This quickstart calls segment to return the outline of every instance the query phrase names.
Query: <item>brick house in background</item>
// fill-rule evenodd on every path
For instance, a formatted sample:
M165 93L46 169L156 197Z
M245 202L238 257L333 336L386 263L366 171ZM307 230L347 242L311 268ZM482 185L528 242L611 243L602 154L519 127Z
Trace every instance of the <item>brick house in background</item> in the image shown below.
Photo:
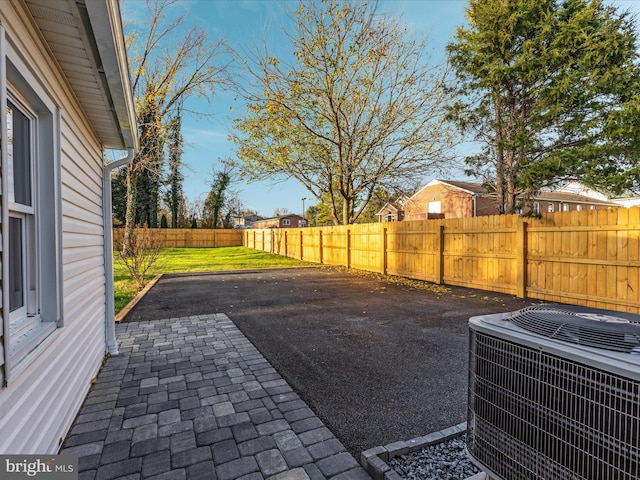
M253 222L252 227L257 229L274 228L291 228L306 227L306 219L300 215L294 214L289 214L258 220Z
M459 218L488 215L494 215L499 213L494 196L490 195L485 187L478 183L440 180L433 180L423 187L406 202L404 209L404 217L405 221L445 218Z
M396 206L388 202L377 214L378 222L389 222L402 221L404 218L404 212L402 206Z
M612 201L600 199L565 191L542 191L530 199L522 199L516 213L525 214L532 212L541 213L565 212L579 210L597 210L611 208L619 208L621 205Z
M389 202L384 205L381 210L377 212L376 217L377 215L378 222L387 222L404 221L404 208L406 204L409 199L408 197L402 196L400 199L394 202Z
M256 214L249 214L251 215L246 215L239 217L234 217L233 222L234 228L251 228L256 221L263 220L263 217Z
M499 211L495 196L487 191L486 187L478 183L441 180L433 180L420 190L407 201L404 208L404 217L406 221L445 218L460 218L490 215L497 215ZM595 209L617 208L621 206L603 196L594 197L576 193L575 187L564 190L552 191L544 190L529 199L525 198L520 199L517 213L524 214L534 212L538 213Z

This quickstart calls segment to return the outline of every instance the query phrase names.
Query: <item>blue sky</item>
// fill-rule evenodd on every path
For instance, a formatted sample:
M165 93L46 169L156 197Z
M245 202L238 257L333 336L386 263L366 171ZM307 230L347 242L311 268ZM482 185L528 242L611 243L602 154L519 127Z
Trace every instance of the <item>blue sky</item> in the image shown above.
M199 24L208 30L211 39L223 36L233 49L251 48L252 43L261 44L264 38L271 49L277 51L288 46L282 30L288 21L287 16L297 7L297 0L179 0L175 7L186 12L188 24ZM243 104L231 94L221 92L208 102L202 99L198 100L198 109L213 114L210 118L198 118L190 117L183 119L183 132L186 144L182 162L186 165L184 189L189 200L204 200L210 188L209 184L218 158L235 157L235 145L228 140L233 118L242 115ZM449 42L458 26L465 24L464 13L468 0L382 0L381 5L382 10L392 12L400 17L412 34L428 36L428 44L432 50L434 62L443 59L445 45ZM302 198L306 198L305 208L317 202L308 191L294 180L274 184L265 182L247 184L241 181L234 185L245 207L265 216L271 216L276 209L287 209L295 214L302 211ZM123 0L122 13L125 23L142 21L146 8L143 0ZM640 13L640 0L611 0L609 3ZM462 174L453 169L450 180L470 180Z

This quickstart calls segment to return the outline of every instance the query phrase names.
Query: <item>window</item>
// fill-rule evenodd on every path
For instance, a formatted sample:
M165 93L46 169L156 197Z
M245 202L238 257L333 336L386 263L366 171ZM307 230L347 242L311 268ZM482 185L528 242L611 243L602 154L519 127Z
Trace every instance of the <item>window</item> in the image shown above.
M7 280L2 287L2 304L8 307L2 320L4 328L0 332L0 340L3 344L5 375L6 382L36 355L42 342L62 324L62 243L60 183L60 117L59 110L44 86L28 67L0 26L0 43L5 46L6 57L0 60L0 75L4 75L5 91L0 92L0 102L5 113L1 118L0 141L1 164L0 175L4 193L0 202L3 233L1 237L3 254L0 264L3 276Z
M535 201L532 205L532 209L533 213L537 214L540 213L540 206L539 202Z
M570 211L570 204L566 203L563 203L562 206L562 210L563 212L567 212Z
M395 221L395 215L390 213L388 215L387 213L386 220L387 222L391 222Z
M7 101L7 160L9 225L8 223L9 247L8 251L10 328L14 344L19 345L21 341L34 327L39 311L37 303L36 276L37 255L34 249L34 241L37 233L35 229L35 210L32 195L33 164L32 159L34 145L33 116L27 114L10 101Z
M577 209L578 211L582 211L583 209L583 205L579 204L578 206L577 204Z
M555 209L555 204L553 202L549 202L548 205L548 212L553 213Z
M282 225L285 226L290 226L290 219L283 219L282 221Z
M433 201L428 203L428 213L441 213L441 201Z

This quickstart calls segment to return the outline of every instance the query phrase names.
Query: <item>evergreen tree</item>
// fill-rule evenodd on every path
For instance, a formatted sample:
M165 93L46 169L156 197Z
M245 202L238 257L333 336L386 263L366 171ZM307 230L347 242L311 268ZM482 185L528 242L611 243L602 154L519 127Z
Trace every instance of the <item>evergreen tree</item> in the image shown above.
M182 165L182 158L184 141L181 130L181 118L178 113L170 122L168 127L167 146L169 174L167 180L168 189L165 195L165 200L170 209L172 221L172 228L177 228L180 223L181 203L183 200L183 184L184 177L181 171Z
M204 203L202 215L203 226L210 228L219 228L220 224L220 212L225 204L227 192L231 179L231 177L229 173L225 171L219 171L215 173L211 186L211 189Z
M629 13L618 13L614 7L604 5L601 0L471 0L467 12L469 28L459 28L454 42L447 48L458 79L455 90L459 100L450 114L463 132L470 134L483 146L481 154L466 159L473 173L483 173L488 184L494 189L502 212L514 213L518 193L535 191L564 179L579 179L593 185L604 184L620 187L637 162L640 142L640 80L634 23Z

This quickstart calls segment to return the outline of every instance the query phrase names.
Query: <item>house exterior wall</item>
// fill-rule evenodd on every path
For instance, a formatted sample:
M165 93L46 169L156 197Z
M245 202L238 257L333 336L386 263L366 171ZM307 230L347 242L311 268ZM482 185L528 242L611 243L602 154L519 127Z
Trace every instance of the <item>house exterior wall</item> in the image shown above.
M495 215L499 214L498 206L495 198L488 196L477 196L476 199L476 216L482 216Z
M263 219L253 222L252 227L253 228L261 229L266 228L297 228L302 225L298 223L304 220L302 216L296 215L287 215L285 216Z
M1 2L0 19L6 30L6 35L39 82L39 86L60 109L59 135L60 193L62 244L62 325L51 334L13 370L6 386L0 390L0 454L55 453L71 425L99 369L105 353L105 275L103 251L104 222L102 212L102 148L55 61L51 59L23 4L19 2Z
M609 204L602 204L585 201L583 202L561 201L555 201L542 199L525 200L522 210L522 214L528 214L532 212L534 201L538 206L538 213L544 213L561 212L583 210L598 210L610 208L615 208L615 205Z
M404 212L390 205L386 205L377 215L379 222L400 221L404 220Z
M457 218L473 216L473 205L472 194L456 188L440 183L426 186L409 199L404 208L404 221L419 220L425 220L429 218L433 218L434 214L438 214L444 215L444 218ZM439 212L434 211L429 212L429 205L436 207L437 202L439 202ZM430 217L428 213L433 213Z

